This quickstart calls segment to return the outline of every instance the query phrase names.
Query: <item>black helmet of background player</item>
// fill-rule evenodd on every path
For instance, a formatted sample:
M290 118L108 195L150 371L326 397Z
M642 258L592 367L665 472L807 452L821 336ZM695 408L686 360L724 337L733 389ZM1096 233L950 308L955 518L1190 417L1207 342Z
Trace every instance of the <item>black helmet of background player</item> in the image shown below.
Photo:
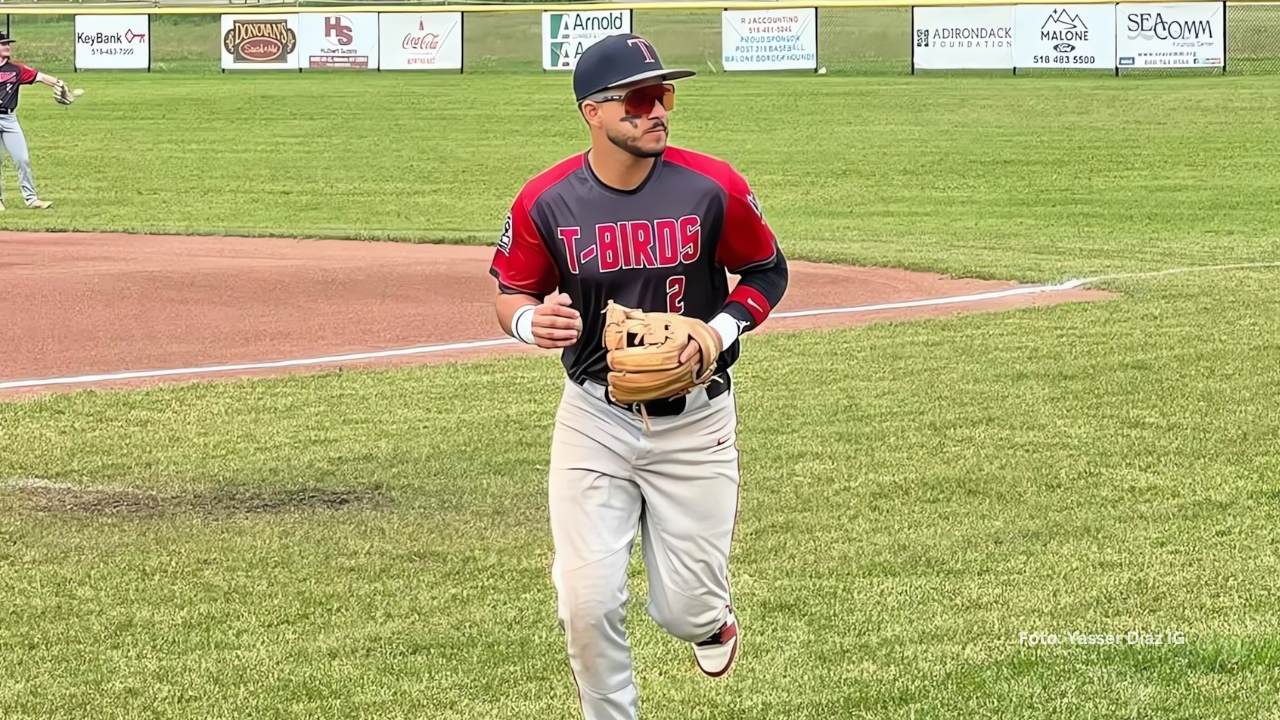
M9 58L11 51L11 44L15 41L4 33L0 31L0 60Z
M606 37L589 47L578 59L573 76L574 93L585 121L591 129L593 140L603 137L630 154L640 157L655 157L667 148L668 112L674 108L675 90L670 81L695 75L692 70L665 68L656 50L648 40L633 34L621 34Z

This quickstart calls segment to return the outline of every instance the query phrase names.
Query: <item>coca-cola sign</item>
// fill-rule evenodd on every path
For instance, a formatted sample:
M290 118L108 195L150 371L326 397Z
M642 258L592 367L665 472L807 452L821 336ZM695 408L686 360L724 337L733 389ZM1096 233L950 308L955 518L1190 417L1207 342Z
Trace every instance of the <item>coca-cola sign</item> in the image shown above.
M438 52L441 45L441 36L435 33L424 33L414 34L410 33L405 35L402 44L402 48L408 50L429 51L433 53Z
M382 64L383 69L444 69L459 70L462 66L462 24L461 13L452 12L411 14L391 13L380 13L380 28Z

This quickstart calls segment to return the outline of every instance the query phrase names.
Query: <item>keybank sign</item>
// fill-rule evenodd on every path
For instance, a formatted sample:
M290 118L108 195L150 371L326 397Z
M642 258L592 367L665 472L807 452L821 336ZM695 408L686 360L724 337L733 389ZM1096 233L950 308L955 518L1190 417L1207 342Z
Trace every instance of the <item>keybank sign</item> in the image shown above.
M581 54L589 47L601 39L611 35L631 32L631 10L618 10L614 11L546 12L542 13L543 65L544 70L572 70Z

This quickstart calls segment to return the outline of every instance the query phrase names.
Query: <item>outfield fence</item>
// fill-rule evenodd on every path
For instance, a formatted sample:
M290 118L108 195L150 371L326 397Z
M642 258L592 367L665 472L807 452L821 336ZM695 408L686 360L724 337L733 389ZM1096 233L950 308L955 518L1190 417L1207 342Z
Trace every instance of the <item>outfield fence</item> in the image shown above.
M613 32L636 32L655 42L667 64L691 66L702 72L783 71L857 75L888 75L948 71L1030 74L1063 73L1280 74L1280 2L1078 2L1062 4L1036 0L1015 4L983 0L760 2L717 3L681 2L456 5L235 3L214 6L165 0L153 8L132 3L0 4L9 34L20 42L21 58L44 63L65 62L74 69L225 70L440 70L452 72L552 72L571 69L578 53L597 39Z

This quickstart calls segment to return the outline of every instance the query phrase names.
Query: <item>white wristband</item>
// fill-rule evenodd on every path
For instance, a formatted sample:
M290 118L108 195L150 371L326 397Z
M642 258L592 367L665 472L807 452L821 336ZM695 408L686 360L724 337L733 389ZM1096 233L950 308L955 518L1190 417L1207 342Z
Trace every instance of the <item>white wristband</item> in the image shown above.
M720 335L722 342L721 348L726 349L738 338L741 327L738 320L727 313L721 312L707 324Z
M513 316L511 324L512 330L512 336L516 339L527 344L536 344L532 332L532 322L534 311L536 305L530 304L522 306L516 310Z

